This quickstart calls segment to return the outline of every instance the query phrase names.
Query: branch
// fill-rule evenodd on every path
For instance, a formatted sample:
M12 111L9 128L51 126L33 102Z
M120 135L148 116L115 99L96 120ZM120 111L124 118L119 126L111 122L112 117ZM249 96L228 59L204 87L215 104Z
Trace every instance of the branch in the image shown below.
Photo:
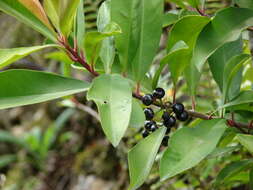
M99 76L99 73L98 73L86 62L84 57L81 52L81 56L78 54L77 47L73 48L68 44L66 40L63 36L59 36L58 39L59 43L65 48L70 58L74 61L79 63L85 68L95 77ZM251 129L252 128L252 123L248 124L237 122L233 120L227 119L227 125L238 129L243 133L247 133L243 128ZM205 120L209 120L217 118L222 118L220 117L215 117L201 113L194 111L190 110L186 110L191 117L198 118ZM87 112L94 116L95 118L99 120L99 117L94 112L89 109L89 110L81 104L81 106L79 103L75 102L78 108ZM168 102L164 104L160 103L161 102L154 101L153 104L154 105L163 109L170 108L172 104L173 103ZM132 96L137 99L142 100L142 96L140 94L138 89L137 92L132 92Z

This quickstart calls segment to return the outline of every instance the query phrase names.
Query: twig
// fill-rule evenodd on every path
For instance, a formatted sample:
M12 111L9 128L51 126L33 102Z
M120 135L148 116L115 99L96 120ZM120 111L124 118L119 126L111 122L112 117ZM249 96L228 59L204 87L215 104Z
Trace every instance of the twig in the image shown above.
M88 106L85 105L81 103L77 100L74 98L71 99L74 104L75 104L77 108L85 112L86 112L92 116L98 121L100 122L100 118L97 112L92 109Z
M85 60L83 53L81 52L79 56L76 46L73 50L73 48L69 46L66 39L62 36L59 36L58 39L59 43L66 49L69 56L72 60L80 63L85 68L95 77L99 76L99 72L98 74ZM222 118L220 117L215 117L211 115L208 115L194 111L195 109L195 100L193 96L192 98L192 106L193 110L186 110L191 117L198 118L205 120L209 120L217 118ZM248 124L237 122L228 119L226 124L232 127L235 127L241 131L243 133L248 133L242 128L249 128L250 125L252 129L253 122L250 124ZM86 106L82 104L77 101L74 101L78 108L86 112L95 117L98 121L100 120L98 114L93 110L87 106ZM156 101L155 100L152 104L163 109L167 109L167 108L171 107L172 103L168 102L164 104ZM142 97L139 92L138 87L136 92L132 92L132 96L137 99L142 100Z

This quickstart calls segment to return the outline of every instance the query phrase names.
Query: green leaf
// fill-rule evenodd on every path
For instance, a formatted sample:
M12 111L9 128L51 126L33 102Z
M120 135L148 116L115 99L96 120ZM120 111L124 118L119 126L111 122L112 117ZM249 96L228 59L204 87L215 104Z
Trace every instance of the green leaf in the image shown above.
M138 34L137 39L131 39L137 44L137 48L134 55L131 65L133 75L136 81L141 81L149 69L155 56L158 49L161 36L162 33L164 1L160 0L152 1L152 2L144 0L136 1L134 9L132 32Z
M73 24L74 18L76 14L80 0L61 0L59 1L60 3L58 9L60 17L60 28L62 33L66 36L68 36L70 34Z
M222 147L218 147L208 155L207 159L218 157L223 156L227 154L231 153L236 150L240 148L241 146L239 145L237 146Z
M138 100L133 99L132 102L132 108L131 115L130 119L129 126L134 128L138 128L142 127L145 121L145 116L142 108Z
M59 4L59 0L44 0L43 2L43 6L46 12L52 23L57 30L60 31L60 25L59 27L60 20L58 10Z
M209 24L205 26L205 27L200 34L197 41L193 56L192 63L196 64L198 70L201 70L204 64L207 60L217 49L225 44L225 43L234 41L238 39L241 34L242 30L252 25L253 19L253 11L249 9L241 8L230 7L218 12ZM224 27L224 23L227 25Z
M119 34L121 33L121 29L118 27L120 26L115 23L109 23L103 32L90 32L85 35L84 46L86 57L87 61L89 64L94 66L97 60L101 49L102 41L107 37L108 37Z
M226 167L222 169L216 178L214 185L217 186L222 185L222 184L227 182L228 181L234 176L238 174L240 172L248 169L253 166L253 159L249 159L251 160L247 160L237 161L227 165Z
M107 38L103 40L101 47L100 53L100 57L103 63L104 67L104 69L107 74L111 72L111 68L114 61L115 56L114 37L107 37ZM105 31L107 25L111 22L111 2L112 1L108 0L104 2L103 2L98 12L97 21L97 25L99 33L100 32L104 32L104 29Z
M29 7L26 3L26 6L20 3L22 2L15 0L1 0L0 3L0 10L15 17L22 22L23 22L33 28L47 37L51 40L55 42L57 41L56 38L56 34L53 30L49 25L45 23L45 21L38 17L34 11L29 10L29 8L32 9L32 7ZM27 2L30 3L32 2Z
M224 108L228 108L234 106L240 105L242 104L246 104L253 103L253 91L251 90L247 90L249 91L242 91L238 96L228 103L220 107L219 108L219 109Z
M78 7L79 3L80 5L80 0L45 0L44 5L44 6L49 17L54 25L63 35L67 37L71 32L74 21Z
M240 85L242 80L242 76L240 75L238 75L238 73L242 73L242 67L243 67L245 62L249 61L251 58L251 56L246 54L240 54L242 55L238 55L231 58L225 66L224 68L223 79L223 94L222 94L224 104L228 98L228 93L231 88L231 83L234 81L235 86L234 84L232 87L240 90ZM236 94L237 96L239 92L237 90Z
M189 53L188 46L182 41L178 41L180 42L176 43L172 50L166 55L161 59L159 68L156 72L155 76L154 76L152 85L153 89L157 87L158 81L162 71L167 64L169 65L169 71L171 72L171 76L174 84L175 86L178 80L178 79L184 70L187 65L189 57Z
M116 45L119 55L121 63L123 67L123 72L126 72L131 66L134 78L138 81L142 80L149 68L153 60L159 45L162 30L163 14L163 0L150 1L142 0L131 0L127 1L123 0L111 0L112 14L112 20L120 25L122 30L122 34L116 37Z
M231 58L232 57L238 55L242 53L242 49L243 43L241 36L239 39L233 42L227 43L225 44L214 52L214 53L208 60L209 65L214 79L218 85L222 93L223 90L224 70L224 69L226 65ZM235 80L231 85L232 88L238 93L240 89L240 85L238 89L238 84ZM232 92L230 92L231 96L229 95L230 97L236 95Z
M12 63L32 53L48 47L53 47L58 45L44 45L42 46L24 47L20 48L4 49L0 49L0 69L7 66Z
M233 1L241 7L244 8L248 8L253 9L253 1L251 0L235 0Z
M181 40L184 41L189 48L188 53L184 53L180 59L182 60L182 59L186 61L186 63L184 63L185 76L188 87L189 88L192 95L196 94L195 93L196 87L200 77L200 73L197 70L194 64L191 63L192 53L193 49L195 46L196 41L199 34L203 28L210 20L209 18L200 16L192 15L183 17L176 23L175 24L171 30L169 37L167 48L168 51L172 49L175 45L177 43ZM175 71L177 71L175 63L174 65Z
M250 189L253 189L253 167L250 171L249 176L250 177L249 186Z
M77 43L79 50L83 50L83 46L85 33L85 20L84 7L83 0L80 0L77 11L76 19L77 27L77 32L76 30L77 34L76 35Z
M128 156L128 161L130 176L130 183L129 190L135 190L143 184L149 174L150 171L154 162L161 143L166 131L166 129L167 128L163 127L158 130L147 137L141 141L129 151Z
M61 51L54 51L56 52L51 52L45 55L45 58L50 59L51 59L61 62L65 63L70 65L74 63L65 52Z
M0 109L9 108L19 106L33 104L50 100L77 93L86 91L89 87L89 83L82 81L70 78L66 78L55 74L43 72L28 70L7 70L9 71L0 72L0 85L3 90L0 91Z
M162 180L164 180L174 176L182 172L195 166L196 165L213 151L218 143L226 128L225 121L221 119L216 119L212 120L202 121L196 126L192 128L185 127L178 130L172 136L169 141L170 146L164 153L161 160L160 167L160 175Z
M119 54L120 62L123 68L123 72L126 72L128 67L131 65L131 62L134 56L134 54L137 48L137 44L133 44L133 40L131 39L137 39L137 33L133 32L132 31L133 24L134 4L135 0L127 0L129 1L123 0L111 0L111 17L112 21L118 24L119 24L120 28L121 28L122 32L121 34L115 37L115 44Z
M236 135L238 136L236 136L239 141L249 152L253 154L253 137L252 135L238 134Z
M179 19L179 15L172 13L168 12L164 14L163 19L163 27L166 27L172 24L173 24Z
M126 130L129 124L132 106L132 90L128 80L117 74L109 75L104 74L94 79L91 87L87 94L87 98L96 102L99 112L101 120L102 127L106 135L109 140L114 146L118 145Z
M192 51L194 47L198 36L202 29L207 25L211 18L194 15L189 15L191 16L186 16L177 21L170 31L170 36L168 40L167 50L169 50L179 41L183 41L189 46L189 50Z

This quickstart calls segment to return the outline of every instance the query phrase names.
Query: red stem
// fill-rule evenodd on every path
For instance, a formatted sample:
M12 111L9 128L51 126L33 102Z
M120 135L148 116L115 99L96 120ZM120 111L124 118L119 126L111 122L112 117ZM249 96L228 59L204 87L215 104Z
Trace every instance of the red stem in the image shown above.
M82 52L81 52L79 56L78 52L78 48L75 44L75 48L70 47L68 43L67 42L66 38L60 35L58 38L59 43L66 49L67 53L72 60L76 62L78 62L85 68L95 77L99 76L99 72L98 74L85 60L85 58ZM204 113L195 112L195 99L196 98L192 97L192 106L193 110L186 110L190 116L197 118L199 118L205 120L209 120L217 118L219 118L220 117L215 117L208 115L202 114ZM227 120L227 123L229 126L238 128L242 133L247 133L242 129L245 128L253 128L253 122L252 120L250 124L247 124L236 122L232 120ZM142 96L140 94L140 83L137 84L136 92L131 94L133 97L138 99L141 100L142 98ZM155 101L155 102L152 104L156 106L164 109L167 108L166 105L160 103ZM176 87L174 90L173 98L173 102L175 101Z

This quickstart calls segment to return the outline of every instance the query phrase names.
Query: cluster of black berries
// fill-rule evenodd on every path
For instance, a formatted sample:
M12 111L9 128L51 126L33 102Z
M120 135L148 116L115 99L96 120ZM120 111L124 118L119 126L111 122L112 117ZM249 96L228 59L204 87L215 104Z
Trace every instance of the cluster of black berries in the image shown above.
M176 124L176 119L177 117L178 120L182 121L186 121L188 118L188 114L185 110L183 104L179 103L176 103L172 105L172 111L170 112L165 110L162 116L163 124L167 129L166 134L163 139L162 144L162 145L167 146L168 146L168 141L169 137L168 134L170 133L172 126L173 128ZM155 131L158 127L157 123L153 120L155 114L151 107L149 107L144 109L144 113L147 121L145 123L145 128L142 134L144 138L148 136L150 133ZM147 94L142 97L142 101L144 105L148 106L152 104L153 103L155 99L161 99L164 97L165 93L164 89L160 88L156 88L153 93L154 94ZM176 118L172 115L174 111Z

